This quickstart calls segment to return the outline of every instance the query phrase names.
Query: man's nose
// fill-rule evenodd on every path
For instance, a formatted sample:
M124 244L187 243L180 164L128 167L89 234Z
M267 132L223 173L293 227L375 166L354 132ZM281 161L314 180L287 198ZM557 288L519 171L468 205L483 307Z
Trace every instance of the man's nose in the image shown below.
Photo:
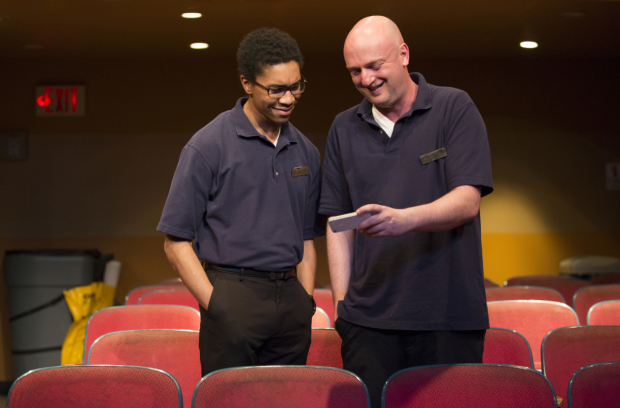
M370 70L366 70L364 68L361 72L361 82L362 86L367 87L371 85L374 81L375 80L375 76Z
M295 100L295 98L292 94L290 90L286 90L288 91L279 99L279 102L283 104L288 105L292 104Z

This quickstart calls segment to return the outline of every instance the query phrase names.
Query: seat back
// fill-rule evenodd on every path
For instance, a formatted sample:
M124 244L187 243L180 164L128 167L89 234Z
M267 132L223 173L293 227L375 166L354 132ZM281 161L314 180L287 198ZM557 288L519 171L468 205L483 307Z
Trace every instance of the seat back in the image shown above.
M620 360L620 326L581 326L563 328L551 331L544 339L542 346L542 366L544 375L549 379L555 390L556 394L566 400L569 382L573 374L582 367L593 364Z
M620 284L620 274L616 273L612 274L609 274L601 275L594 277L590 279L590 283L593 285L615 284Z
M490 326L515 330L526 338L531 347L535 368L539 369L541 365L540 349L544 336L552 330L561 327L578 325L579 321L574 311L564 303L556 302L532 300L516 300L514 301L506 301L488 302L488 309Z
M199 311L199 304L188 289L166 289L162 290L157 290L145 293L138 299L137 304L140 305L177 305L190 307L198 311Z
M583 324L587 324L587 315L591 307L595 304L603 301L612 300L620 300L620 284L611 284L609 285L593 285L582 289L575 293L573 300L573 307Z
M462 365L440 365L409 368L398 372L389 378L383 390L383 408L425 408L448 407L471 408L522 407L535 408L546 408L557 407L553 391L547 379L540 373L532 369L507 365L489 365L466 364Z
M184 287L184 284L180 278L172 278L168 279L165 279L159 282L159 285L183 285Z
M314 366L323 366L343 369L343 362L341 352L341 347L342 341L335 329L330 329L312 328L311 343L307 360L307 365Z
M163 305L135 305L131 306L123 306L111 307L99 310L90 317L86 329L83 361L86 361L86 354L95 340L101 336L108 333L118 331L148 329L174 329L199 330L200 326L200 314L195 310L191 308L183 306Z
M324 310L319 307L317 307L315 313L312 318L312 328L332 328L330 320L327 314Z
M568 408L575 408L612 407L619 405L620 397L620 361L608 362L590 365L579 369L571 378L568 391Z
M63 366L46 368L31 371L18 378L11 387L7 401L7 408L32 408L36 407L57 408L80 407L98 408L119 407L144 407L181 408L181 393L177 381L169 374L163 371L144 367L116 366Z
M177 284L161 284L159 285L154 285L140 286L133 289L128 292L125 298L125 305L136 305L140 297L146 293L157 290L174 289L178 289L183 287Z
M182 392L184 406L190 407L193 390L202 377L198 343L199 331L152 329L150 330L142 330L124 331L109 333L98 338L92 345L89 352L87 362L89 364L106 364L150 367L162 370L172 375L178 382Z
M313 295L317 306L324 310L328 317L330 321L332 328L334 323L333 319L335 312L332 291L328 289L315 289Z
M498 284L486 278L484 280L484 284L485 288L500 287Z
M205 376L199 383L194 392L192 407L201 408L242 407L265 408L356 408L369 408L368 395L365 385L358 377L347 371L325 367L301 366L255 366L234 368L216 371Z
M588 313L587 322L588 325L620 325L620 300L612 300L610 301L605 301L594 304L590 309Z
M513 365L534 368L531 349L525 337L513 330L492 327L486 330L484 346L483 359L483 364L496 364Z
M523 285L520 281L527 280L545 280L550 279L567 280L574 280L576 279L571 277L560 275L543 274L545 275L525 275L513 277L508 279L504 282L504 286Z
M566 303L561 294L556 290L549 288L533 286L526 286L514 285L510 286L493 288L486 288L486 294L487 302L493 301L512 300L543 300Z
M572 300L575 293L580 289L587 286L590 286L590 283L586 281L575 279L561 279L554 278L550 279L522 280L518 285L529 286L536 286L554 289L562 294L566 304L572 307Z

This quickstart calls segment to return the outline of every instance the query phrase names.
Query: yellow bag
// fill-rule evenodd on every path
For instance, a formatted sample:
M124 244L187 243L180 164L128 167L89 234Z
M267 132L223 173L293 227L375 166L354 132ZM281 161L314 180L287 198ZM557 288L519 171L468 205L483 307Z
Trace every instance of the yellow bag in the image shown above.
M102 282L94 282L89 285L77 287L63 292L74 321L69 329L62 348L61 363L62 365L82 363L86 325L90 316L99 309L112 306L114 301L114 297L116 288L105 284Z

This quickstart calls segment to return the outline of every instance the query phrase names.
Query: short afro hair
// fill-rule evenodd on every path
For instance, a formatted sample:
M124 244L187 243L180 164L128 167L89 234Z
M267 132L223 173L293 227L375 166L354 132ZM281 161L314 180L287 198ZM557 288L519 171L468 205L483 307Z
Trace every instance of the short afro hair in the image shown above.
M251 32L244 37L240 44L237 52L238 72L250 81L256 81L256 76L261 75L265 67L273 65L295 61L299 64L300 70L303 66L303 58L296 41L288 34L276 28L261 28Z

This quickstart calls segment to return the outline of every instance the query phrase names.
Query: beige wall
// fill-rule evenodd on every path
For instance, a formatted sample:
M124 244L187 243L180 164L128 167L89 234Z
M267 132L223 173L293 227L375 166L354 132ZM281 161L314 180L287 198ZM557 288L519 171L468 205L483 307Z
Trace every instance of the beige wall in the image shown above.
M21 248L98 248L124 262L117 297L120 302L130 288L175 276L162 253L163 236L155 230L181 148L193 133L222 111L231 108L241 93L232 56L171 61L3 61L0 66L0 131L27 131L29 135L29 159L21 162L0 162L0 251ZM582 254L620 255L620 192L604 191L604 166L607 161L620 161L620 141L615 115L620 107L618 101L620 61L608 60L554 61L522 60L445 60L417 61L414 54L411 70L421 71L432 84L453 86L468 91L478 106L487 124L493 160L495 192L481 202L485 275L498 282L517 274L556 273L561 258ZM362 97L354 90L340 56L306 56L307 65L303 72L310 84L291 120L323 151L327 133L335 114L359 102ZM35 118L34 113L34 91L35 85L85 83L87 92L86 118ZM0 355L0 380L12 379L5 290L2 282L0 312L3 343ZM319 268L317 279L322 286L328 282L324 239L318 240Z

